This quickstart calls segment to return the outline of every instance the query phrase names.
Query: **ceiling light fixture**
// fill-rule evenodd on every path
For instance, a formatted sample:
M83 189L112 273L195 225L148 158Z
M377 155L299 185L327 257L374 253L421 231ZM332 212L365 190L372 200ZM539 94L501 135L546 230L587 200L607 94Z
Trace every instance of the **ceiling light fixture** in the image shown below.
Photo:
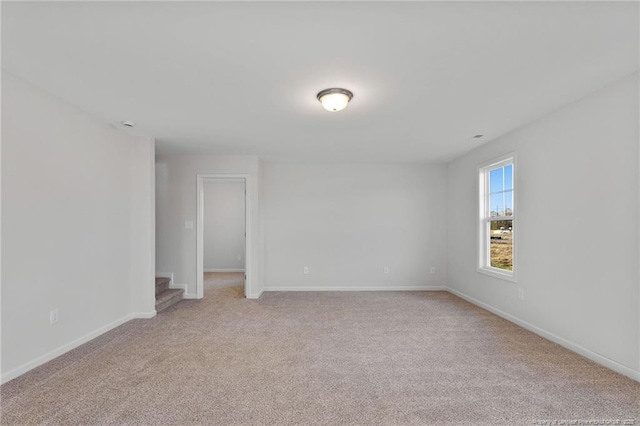
M346 108L349 102L353 97L353 93L348 90L340 88L332 88L323 90L317 94L317 99L322 105L324 109L331 112L335 112L340 111Z
M134 122L127 120L123 120L125 121L121 121L122 126L126 127L130 127L131 128L135 127L135 123L132 123Z
M485 135L481 134L477 134L473 136L474 139L478 139L483 137Z

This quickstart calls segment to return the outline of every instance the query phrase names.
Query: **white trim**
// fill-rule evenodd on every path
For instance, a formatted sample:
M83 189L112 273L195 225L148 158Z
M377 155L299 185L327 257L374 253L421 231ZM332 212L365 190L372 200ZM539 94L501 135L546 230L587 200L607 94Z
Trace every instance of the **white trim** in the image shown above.
M248 299L259 299L263 293L264 291L265 290L261 290L257 295L255 294L250 294L245 297Z
M604 356L591 351L581 346L527 322L493 307L485 303L471 297L452 288L447 288L448 292L507 320L540 336L589 359L607 368L640 382L640 372Z
M204 179L223 179L236 178L243 179L245 183L245 230L246 234L245 241L245 274L246 276L244 290L245 297L251 293L252 273L251 267L252 257L251 219L251 174L227 174L205 173L197 173L196 178L197 209L196 230L196 295L198 299L203 298L204 294L204 187Z
M174 280L174 273L158 272L155 274L157 278L169 278L170 281L168 289L182 289L184 290L183 299L192 298L196 298L195 295L189 295L188 292L188 285L186 284L176 284ZM187 297L189 296L194 296L192 297Z
M241 178L229 178L219 177L221 178L216 178L216 182L219 183L243 183L245 179Z
M183 289L184 291L183 295L183 299L197 299L197 295L193 293L189 293L188 290L188 284L174 284L173 279L170 284L170 289Z
M512 274L503 272L498 268L489 267L481 268L478 265L477 272L486 275L496 278L501 279L515 283L517 283L516 277ZM515 266L515 261L514 264Z
M183 289L185 293L185 295L188 291L188 285L186 284L177 284L172 281L171 280L169 288L172 289Z
M204 269L205 274L206 273L209 272L245 272L245 269L224 269L213 268L209 269Z
M72 350L129 321L133 319L142 318L153 318L156 314L155 310L151 312L141 313L132 313L110 323L81 337L44 354L9 371L0 377L0 383L3 384L11 380Z
M157 313L154 309L153 311L147 312L141 312L130 314L132 315L132 319L150 319L156 316L158 314Z
M343 291L448 291L446 286L382 286L364 287L294 287L290 286L286 287L275 287L266 287L263 291L276 292L285 292L308 291L312 291L316 292L323 291L332 291L330 292Z

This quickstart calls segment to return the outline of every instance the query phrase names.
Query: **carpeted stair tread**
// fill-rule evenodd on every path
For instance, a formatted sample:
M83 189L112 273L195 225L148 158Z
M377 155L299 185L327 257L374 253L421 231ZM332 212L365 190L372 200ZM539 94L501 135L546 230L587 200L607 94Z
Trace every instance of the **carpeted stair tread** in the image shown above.
M166 277L156 277L156 285L162 285L163 283L167 283L167 285L170 281L170 278Z
M156 277L155 286L155 291L156 297L161 293L168 289L170 284L170 278L164 277Z
M167 289L160 293L156 297L156 303L155 305L157 313L169 307L183 299L184 289Z

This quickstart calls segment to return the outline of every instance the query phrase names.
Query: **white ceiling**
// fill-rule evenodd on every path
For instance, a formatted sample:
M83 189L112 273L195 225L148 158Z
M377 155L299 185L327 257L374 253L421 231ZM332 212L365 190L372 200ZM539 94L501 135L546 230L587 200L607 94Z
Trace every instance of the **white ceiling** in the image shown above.
M2 3L2 66L10 72L110 122L136 121L136 131L157 138L159 152L261 155L266 158L317 161L446 161L638 70L638 3L584 2L493 2L449 3L395 2L241 2L219 3L164 2ZM315 98L317 91L336 86L354 91L354 99L344 112L326 113ZM470 138L479 132L487 136L479 140Z

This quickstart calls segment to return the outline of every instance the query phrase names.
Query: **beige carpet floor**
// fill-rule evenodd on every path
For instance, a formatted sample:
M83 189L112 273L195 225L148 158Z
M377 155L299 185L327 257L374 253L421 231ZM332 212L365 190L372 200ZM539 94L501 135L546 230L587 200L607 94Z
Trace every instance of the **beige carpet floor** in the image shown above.
M533 425L556 420L631 421L640 426L640 385L445 292L326 292L266 293L258 300L243 299L240 274L208 275L204 300L185 300L150 320L134 320L1 387L1 424L117 425L122 424L165 425L215 424L220 425Z

